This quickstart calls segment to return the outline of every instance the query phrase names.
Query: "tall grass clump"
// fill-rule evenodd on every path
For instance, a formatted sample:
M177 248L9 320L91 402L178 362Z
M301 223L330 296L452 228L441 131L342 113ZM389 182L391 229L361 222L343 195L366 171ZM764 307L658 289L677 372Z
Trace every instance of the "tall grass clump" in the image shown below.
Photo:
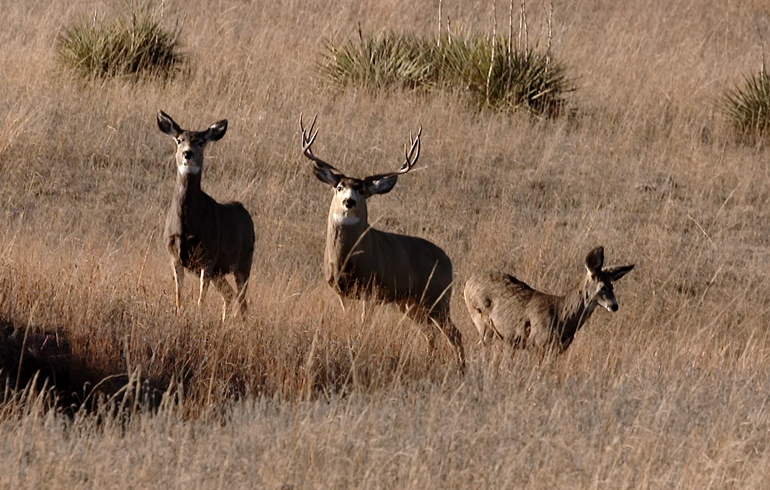
M109 24L83 18L64 28L57 40L56 49L61 63L86 77L106 78L124 76L157 76L163 78L169 78L176 74L184 60L180 47L180 37L183 25L177 22L173 28L165 28L162 23L162 8L153 7L150 3L131 5L130 11Z
M748 141L756 141L766 136L770 121L770 79L762 69L760 73L750 76L746 76L742 84L733 89L726 91L721 100L721 107L729 121L740 137Z
M430 37L421 37L408 33L385 32L378 35L366 35L359 31L358 38L349 39L336 46L331 42L327 43L327 50L321 71L336 85L343 88L360 87L372 92L393 88L408 89L447 90L466 95L478 107L506 111L521 108L548 115L556 115L565 102L565 96L570 90L564 67L552 59L549 51L539 52L533 48L512 43L507 38L495 38L473 33L443 34L437 39Z

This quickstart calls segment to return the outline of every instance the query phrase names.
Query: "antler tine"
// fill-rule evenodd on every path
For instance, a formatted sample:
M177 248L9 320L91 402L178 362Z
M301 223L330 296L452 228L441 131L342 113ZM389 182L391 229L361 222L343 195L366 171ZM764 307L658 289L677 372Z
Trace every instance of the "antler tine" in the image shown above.
M408 172L415 164L419 158L421 146L421 142L420 138L422 130L421 125L415 138L413 140L410 132L410 138L411 148L407 151L407 145L405 145L405 160L397 174L402 174Z
M300 113L300 125L302 133L303 147L302 151L305 156L318 164L334 168L334 167L314 155L311 148L318 133L318 129L314 130L315 125L317 118L317 113L314 117L309 130L306 130L303 123L303 115Z
M313 132L314 128L317 118L317 113L314 117L308 132L305 128L303 122L303 115L301 112L300 117L300 126L302 134L303 150L303 154L309 151L311 146L314 141L318 131ZM312 154L312 150L310 153Z

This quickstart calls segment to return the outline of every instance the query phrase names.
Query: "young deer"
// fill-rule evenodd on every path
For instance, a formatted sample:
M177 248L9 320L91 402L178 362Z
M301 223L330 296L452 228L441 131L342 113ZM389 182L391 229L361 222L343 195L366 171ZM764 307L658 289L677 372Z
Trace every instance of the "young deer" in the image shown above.
M414 140L410 138L411 148L405 151L405 161L397 172L374 175L361 179L346 176L334 167L315 156L311 148L318 132L313 133L316 118L307 132L300 117L303 155L314 162L313 172L320 181L332 187L334 191L328 216L324 266L326 280L341 298L363 298L372 297L378 300L395 303L422 327L432 350L435 346L436 328L445 335L456 353L460 369L464 370L465 360L461 334L450 319L450 303L453 269L451 261L441 248L422 238L385 232L373 228L368 224L367 199L374 195L388 193L395 185L399 176L410 171L419 159L421 128Z
M181 307L181 296L185 269L200 275L198 306L202 304L210 281L219 291L224 299L223 320L235 295L242 315L246 311L245 293L251 268L255 239L254 226L250 215L240 202L218 203L201 189L201 176L203 169L204 149L209 142L221 139L227 130L227 120L219 121L203 131L184 130L168 115L159 110L157 117L157 123L160 131L173 137L177 146L175 157L177 169L176 183L171 205L167 214L164 236L172 261L176 288L175 303L178 312ZM228 273L234 273L237 288L237 296L225 278Z
M613 291L613 282L618 280L633 269L634 265L628 265L603 269L604 257L603 247L598 247L590 252L585 259L586 275L582 282L561 297L537 291L518 279L503 272L493 272L473 275L466 283L464 290L464 298L472 319L484 344L494 338L501 339L516 348L529 348L545 352L551 349L561 353L568 348L577 332L587 321L598 304L612 312L617 311L618 303Z

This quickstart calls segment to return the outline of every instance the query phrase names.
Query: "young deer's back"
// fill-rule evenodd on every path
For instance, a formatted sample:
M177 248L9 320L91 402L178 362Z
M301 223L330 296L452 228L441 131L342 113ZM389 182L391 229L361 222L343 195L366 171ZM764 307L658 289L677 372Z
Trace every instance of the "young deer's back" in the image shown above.
M586 322L597 306L602 306L612 312L618 308L611 282L618 280L632 269L634 265L603 269L603 248L598 246L586 258L587 274L581 282L564 295L553 295L538 291L511 275L499 271L474 274L465 284L464 295L466 305L483 344L498 338L516 348L552 349L562 351L569 347L576 333Z

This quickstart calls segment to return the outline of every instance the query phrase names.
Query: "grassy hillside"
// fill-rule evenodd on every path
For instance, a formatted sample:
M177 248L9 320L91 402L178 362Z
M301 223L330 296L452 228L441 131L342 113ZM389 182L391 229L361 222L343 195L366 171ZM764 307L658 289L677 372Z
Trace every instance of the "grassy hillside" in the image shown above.
M438 5L404 1L206 2L166 2L166 22L185 21L180 41L190 64L171 80L85 80L58 65L55 49L57 32L78 18L111 18L127 8L124 2L18 2L4 6L6 21L0 36L0 353L6 401L17 380L26 381L37 368L54 376L63 401L57 409L42 395L0 404L0 488L364 488L761 488L768 478L770 366L768 252L770 230L767 149L737 143L715 101L759 66L767 13L744 3L555 1L553 52L575 84L564 116L552 120L475 110L454 93L342 91L322 78L318 68L326 41L389 29L435 36ZM369 220L381 229L422 236L443 247L454 262L457 277L451 312L469 350L469 373L457 377L448 348L433 360L418 329L391 307L378 308L362 325L358 304L344 312L320 273L330 190L315 179L300 151L299 114L319 114L315 154L356 177L397 169L410 132L423 125L421 162L389 194L370 201ZM208 149L203 188L218 200L241 200L254 217L257 241L245 321L219 323L220 302L213 290L201 311L194 307L195 279L188 279L184 313L174 316L172 271L161 239L163 218L174 186L173 143L154 123L159 108L185 127L201 129L222 118L230 120L227 135ZM584 254L602 244L608 265L637 264L616 288L619 312L597 311L564 356L542 366L528 355L481 347L458 291L476 268L502 268L544 291L561 292L580 280ZM492 3L443 2L443 14L454 27L491 32ZM62 406L83 401L84 390L99 383L103 396L125 401L123 409L72 413ZM544 39L543 4L529 3L529 39ZM142 408L167 391L171 394L153 415ZM498 5L498 30L507 30L507 5Z

